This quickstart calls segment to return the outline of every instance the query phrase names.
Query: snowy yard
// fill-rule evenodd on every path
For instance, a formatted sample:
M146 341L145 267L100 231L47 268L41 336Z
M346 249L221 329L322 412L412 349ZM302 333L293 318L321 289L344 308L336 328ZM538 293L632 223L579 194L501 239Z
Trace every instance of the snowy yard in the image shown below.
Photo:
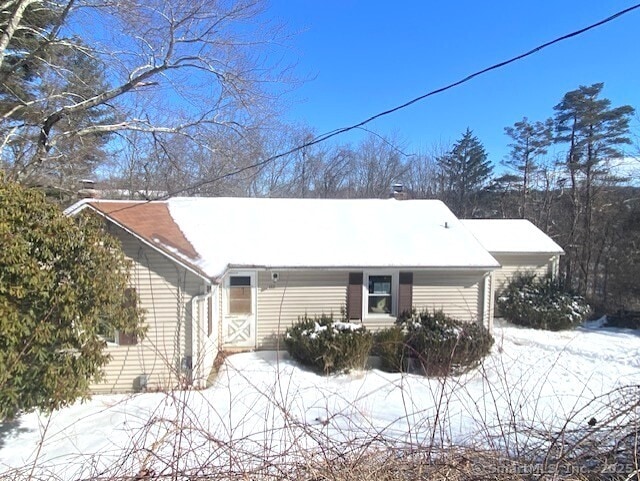
M505 449L510 452L525 450L540 439L534 434L566 429L575 432L591 429L588 421L607 419L616 400L606 395L621 386L640 385L640 334L632 331L603 329L595 325L568 332L547 332L497 324L494 334L497 340L491 355L481 368L459 378L429 379L414 375L389 374L376 370L326 377L299 368L285 353L261 352L229 356L213 387L202 391L100 396L44 417L32 412L0 428L0 472L6 473L13 468L34 467L34 473L66 479L109 474L137 473L141 467L153 467L157 471L170 464L186 471L195 466L221 466L275 463L279 458L294 458L304 451L326 448L327 441L343 447L371 443L403 445L459 445Z

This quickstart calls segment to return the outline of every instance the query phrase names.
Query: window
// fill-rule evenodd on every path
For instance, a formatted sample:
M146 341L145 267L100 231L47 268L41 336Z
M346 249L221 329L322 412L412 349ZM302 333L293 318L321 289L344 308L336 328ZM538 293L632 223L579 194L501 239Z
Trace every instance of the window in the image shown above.
M108 343L116 344L118 339L118 333L114 327L109 323L105 321L101 320L99 322L97 331L98 335Z
M229 314L239 315L252 313L252 299L251 276L231 276L229 280L229 301L228 306Z
M368 314L392 314L392 275L370 275L368 278Z
M112 324L105 319L101 319L99 322L97 331L98 335L104 339L108 343L123 346L137 344L138 340L136 334L129 334L116 330ZM122 306L123 307L128 309L137 307L137 294L135 288L127 288L124 292L124 298Z

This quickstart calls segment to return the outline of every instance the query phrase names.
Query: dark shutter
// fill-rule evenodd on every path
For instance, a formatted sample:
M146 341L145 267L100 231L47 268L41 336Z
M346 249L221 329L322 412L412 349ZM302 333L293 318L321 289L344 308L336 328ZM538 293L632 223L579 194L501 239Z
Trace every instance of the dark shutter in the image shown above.
M349 281L347 295L347 316L349 320L362 319L362 303L363 281L363 272L357 272L355 273L349 273Z
M135 308L137 304L137 296L135 288L126 288L124 295L124 299L125 299L123 304L125 308ZM118 345L136 345L138 341L136 334L130 334L118 331Z
M405 314L411 313L413 301L412 299L413 281L413 272L399 272L399 279L398 302L398 316Z

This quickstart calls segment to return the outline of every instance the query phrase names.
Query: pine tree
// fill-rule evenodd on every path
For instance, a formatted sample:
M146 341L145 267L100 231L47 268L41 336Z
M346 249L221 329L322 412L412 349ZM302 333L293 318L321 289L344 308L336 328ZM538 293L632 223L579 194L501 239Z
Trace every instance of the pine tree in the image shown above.
M505 132L512 140L509 158L502 163L517 173L520 192L519 216L523 219L527 217L528 200L533 178L538 169L537 158L547 153L547 149L552 141L552 120L550 119L543 123L538 121L532 124L525 116L521 121L514 123L513 127L505 127Z
M96 164L106 158L105 147L109 137L102 132L77 138L64 135L66 131L80 131L100 122L105 123L114 120L110 109L105 106L70 114L50 125L41 124L51 111L59 111L84 99L90 98L107 88L104 66L79 38L54 38L71 10L71 4L65 6L44 0L22 0L0 13L0 27L6 28L21 5L26 5L19 25L1 52L0 77L0 136L3 140L3 149L0 153L4 169L9 177L19 179L26 184L48 186L75 190L79 178L91 176ZM43 148L43 136L52 136L60 133L60 140Z
M444 200L455 214L462 218L472 216L477 204L477 198L480 191L486 184L492 173L492 166L483 145L468 127L462 136L448 153L438 159L440 188Z
M556 143L568 144L567 155L564 164L569 176L570 202L570 210L567 229L569 233L566 243L569 248L565 266L565 279L568 284L577 287L582 294L593 295L596 290L596 280L594 275L597 268L594 262L596 250L594 235L598 228L595 216L598 212L598 203L604 187L615 184L621 180L610 174L607 163L612 159L623 156L622 145L630 143L629 134L629 122L634 109L628 105L612 108L611 101L599 97L605 84L597 83L590 86L582 86L565 94L561 102L554 107L556 112L555 119Z

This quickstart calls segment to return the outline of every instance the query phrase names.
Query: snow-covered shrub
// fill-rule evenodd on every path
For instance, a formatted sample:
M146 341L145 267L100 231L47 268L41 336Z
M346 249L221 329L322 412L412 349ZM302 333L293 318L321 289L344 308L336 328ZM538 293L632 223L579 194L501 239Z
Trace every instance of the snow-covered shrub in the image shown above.
M426 310L419 313L413 312L409 317L398 320L398 325L376 333L375 353L381 357L383 370L403 371L417 366L430 376L459 375L477 366L490 351L494 341L487 328L478 323L456 320L439 311L431 312Z
M426 310L418 314L413 314L405 323L407 332L406 343L410 350L410 354L416 357L427 375L444 375L449 374L458 375L478 366L484 357L489 354L494 341L488 329L480 323L456 320L448 316L441 311L430 312Z
M549 276L539 277L531 273L522 273L516 275L497 299L497 306L505 319L515 324L538 329L558 330L571 329L582 323L590 313L590 307L583 298L563 288Z
M348 371L352 369L364 369L372 344L372 335L361 324L357 324L334 320L332 316L309 317L305 315L299 318L297 323L285 331L284 342L288 352L294 359L303 364L325 373Z

